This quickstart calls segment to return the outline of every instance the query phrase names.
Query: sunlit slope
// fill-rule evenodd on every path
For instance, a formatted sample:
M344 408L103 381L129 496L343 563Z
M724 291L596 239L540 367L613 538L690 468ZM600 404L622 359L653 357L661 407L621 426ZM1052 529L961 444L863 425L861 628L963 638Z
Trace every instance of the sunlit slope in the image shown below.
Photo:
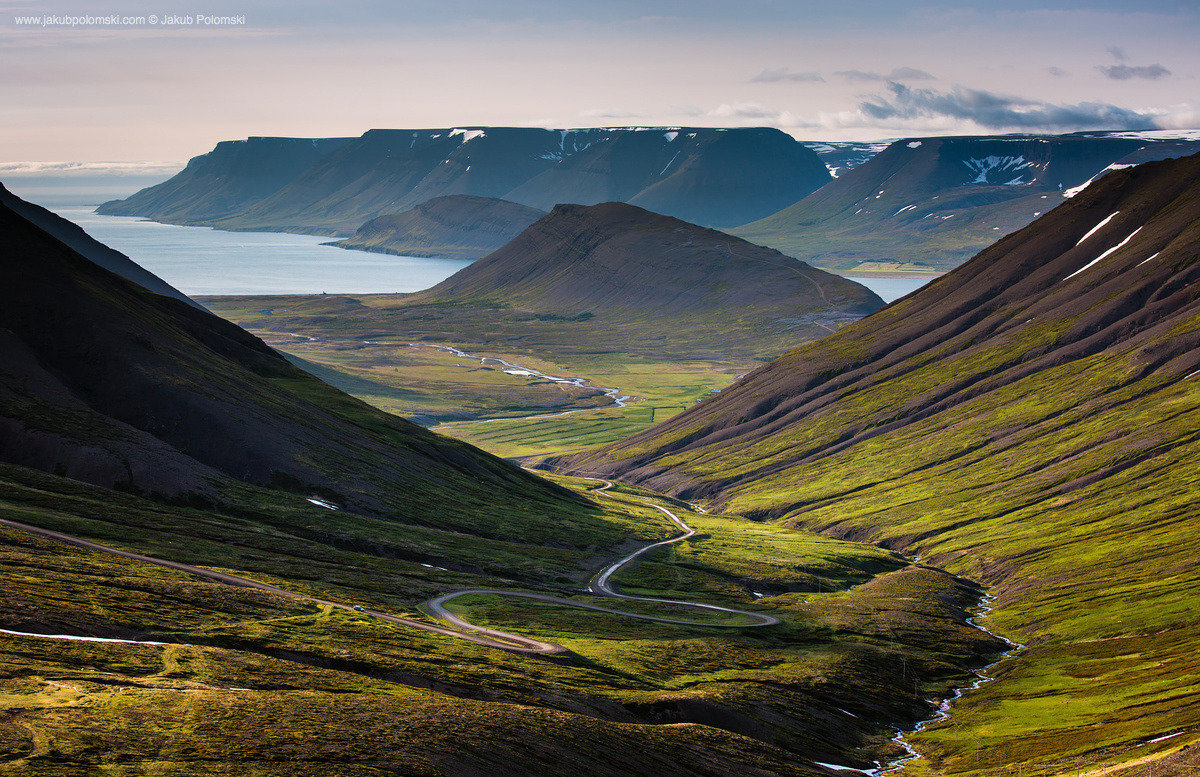
M1161 774L1183 756L1160 757L1196 740L1200 668L1188 602L1200 592L1200 529L1194 491L1200 478L1197 414L1200 396L1200 156L1113 172L1036 222L984 251L956 271L836 335L797 349L693 409L626 441L560 463L723 503L738 512L901 547L992 584L999 597L993 627L1030 646L998 669L1001 680L964 699L951 720L919 737L933 770L961 774L1066 773L1079 764L1151 758Z

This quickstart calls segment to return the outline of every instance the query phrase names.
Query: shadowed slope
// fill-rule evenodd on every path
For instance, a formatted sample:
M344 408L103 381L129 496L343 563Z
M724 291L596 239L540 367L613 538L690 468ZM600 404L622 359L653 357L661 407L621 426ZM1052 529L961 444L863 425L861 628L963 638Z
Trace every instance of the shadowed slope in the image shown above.
M201 307L184 294L149 271L134 262L127 256L93 239L79 226L38 205L22 200L0 185L0 204L42 229L72 249L96 264L153 292L178 299L195 307Z
M0 252L8 297L0 312L0 431L0 455L3 459L100 485L168 495L204 494L211 498L227 479L319 493L360 509L429 520L428 506L442 505L448 488L462 497L462 510L489 513L496 502L531 500L526 506L567 498L565 493L479 450L437 436L351 398L300 371L250 334L204 311L149 292L97 266L7 208L0 208Z

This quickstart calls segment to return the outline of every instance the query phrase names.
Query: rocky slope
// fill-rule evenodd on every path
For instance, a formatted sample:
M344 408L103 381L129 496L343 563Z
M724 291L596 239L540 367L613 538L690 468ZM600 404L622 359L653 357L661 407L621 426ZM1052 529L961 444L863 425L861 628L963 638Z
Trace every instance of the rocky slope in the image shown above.
M831 177L815 153L786 134L771 128L602 128L563 130L493 127L472 127L425 130L371 130L353 141L330 140L319 155L302 163L294 154L280 155L275 145L252 141L220 144L212 153L195 158L177 177L123 201L105 204L99 212L236 229L279 230L348 235L369 219L411 208L435 197L460 194L504 199L545 210L559 203L594 204L607 201L625 201L691 221L714 226L733 226L771 214L824 185Z
M627 441L558 463L669 489L685 498L714 500L745 514L885 543L988 582L998 596L992 627L1029 646L997 669L999 681L965 697L950 720L916 739L943 774L993 774L1145 759L1162 773L1191 773L1200 711L1194 703L1199 673L1190 614L1178 604L1200 594L1200 535L1192 485L1200 481L1200 441L1194 424L1200 396L1200 161L1200 155L1111 172L1047 214L916 293L823 340L796 349L695 408Z
M498 249L520 234L529 225L546 215L545 211L498 199L465 195L450 195L434 198L404 212L374 218L362 225L350 238L333 243L339 247L408 256L428 256L459 259L477 259Z
M1111 167L1182 156L1200 151L1200 142L1172 139L1159 133L1088 133L1062 136L1005 136L908 139L896 142L870 160L840 174L836 181L776 214L733 230L738 236L776 248L821 267L846 272L902 270L948 271L1000 237L1019 229L1060 203L1064 194Z

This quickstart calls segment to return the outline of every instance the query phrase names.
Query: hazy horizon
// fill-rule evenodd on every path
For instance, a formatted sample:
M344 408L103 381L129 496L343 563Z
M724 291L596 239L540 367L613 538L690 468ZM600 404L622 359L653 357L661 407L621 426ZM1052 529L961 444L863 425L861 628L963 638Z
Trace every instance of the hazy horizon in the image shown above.
M0 32L10 76L2 87L10 119L0 131L0 162L21 162L144 163L105 171L159 173L209 149L218 141L255 135L309 137L356 136L370 128L493 125L573 127L633 125L774 126L802 140L872 140L921 135L1199 127L1200 12L1193 4L1163 0L1129 5L1105 0L1065 0L1055 3L1014 2L998 10L979 0L910 7L893 2L865 2L829 9L815 3L661 1L649 16L645 4L523 1L500 5L471 0L452 2L242 3L222 2L203 9L177 2L160 4L150 25L145 7L114 7L98 2L10 2L0 5ZM41 27L31 21L48 15L130 15L141 23L105 23L104 18ZM203 23L197 12L228 17ZM177 12L179 24L162 24Z

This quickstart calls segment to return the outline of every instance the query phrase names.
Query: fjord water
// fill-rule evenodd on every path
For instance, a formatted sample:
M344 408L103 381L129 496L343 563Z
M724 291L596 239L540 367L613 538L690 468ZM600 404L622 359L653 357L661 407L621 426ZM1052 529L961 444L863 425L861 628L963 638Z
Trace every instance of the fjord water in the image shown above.
M94 213L95 204L81 205L50 204L48 208L82 227L94 238L122 252L188 295L201 295L409 292L431 287L471 262L459 260L407 257L346 250L324 245L330 237L280 233L228 232L199 227L168 225L132 217L99 216Z
M847 278L861 284L877 294L886 303L890 303L915 291L934 279L935 276L909 277L882 277L846 275Z

